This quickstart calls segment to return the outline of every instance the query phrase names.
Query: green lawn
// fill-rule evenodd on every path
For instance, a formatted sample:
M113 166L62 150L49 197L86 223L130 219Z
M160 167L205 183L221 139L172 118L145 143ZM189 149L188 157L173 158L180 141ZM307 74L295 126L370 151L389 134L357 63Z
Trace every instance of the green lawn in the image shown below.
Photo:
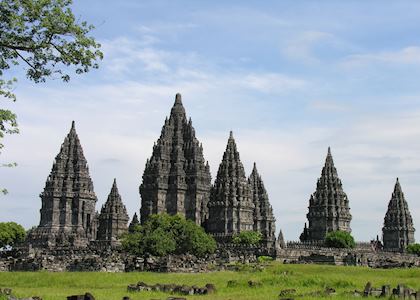
M371 281L375 287L385 284L391 284L394 288L399 282L420 291L420 269L394 269L388 270L359 267L346 267L311 265L285 265L278 263L273 263L262 271L256 271L248 267L240 271L226 271L201 274L149 273L145 272L139 273L82 273L78 272L70 273L24 272L0 273L0 288L11 287L19 297L40 296L45 300L62 299L69 295L90 292L99 300L121 300L123 296L127 295L134 299L166 299L170 294L155 292L145 292L129 293L125 290L128 284L143 281L149 284L162 283L171 283L203 286L207 283L212 283L216 285L217 293L213 295L201 296L190 296L186 299L231 299L236 300L259 299L278 299L279 292L283 289L292 288L296 289L298 293L305 293L331 287L337 290L337 294L333 299L347 299L352 298L345 292L356 290L362 290L367 281ZM250 280L259 281L262 285L258 287L249 287L247 283ZM228 280L236 280L239 284L235 287L227 287Z

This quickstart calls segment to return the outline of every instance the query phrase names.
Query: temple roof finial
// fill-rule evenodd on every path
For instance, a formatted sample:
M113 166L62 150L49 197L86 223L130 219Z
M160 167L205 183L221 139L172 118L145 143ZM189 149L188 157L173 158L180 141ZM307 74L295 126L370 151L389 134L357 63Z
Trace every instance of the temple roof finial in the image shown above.
M182 97L180 93L177 93L175 97L175 105L182 105Z
M229 135L229 139L233 139L233 131L231 130Z

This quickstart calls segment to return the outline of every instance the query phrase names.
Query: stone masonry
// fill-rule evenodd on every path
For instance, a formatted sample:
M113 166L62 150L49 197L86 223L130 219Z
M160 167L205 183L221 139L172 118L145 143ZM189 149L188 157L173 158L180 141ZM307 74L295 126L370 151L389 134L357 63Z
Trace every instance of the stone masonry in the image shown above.
M219 167L216 179L212 189L210 201L208 205L209 209L209 217L207 225L207 231L212 234L220 242L228 242L234 234L240 233L242 231L249 231L254 229L254 211L255 207L252 195L251 187L246 178L244 168L242 164L232 132L230 134L225 152L221 163Z
M140 189L141 199L141 222L144 223L151 214L163 213L184 215L188 219L192 220L199 224L204 223L207 217L207 204L209 199L211 184L211 177L209 167L203 156L203 149L201 143L197 140L191 120L187 120L180 93L175 96L175 103L171 111L169 119L166 119L159 138L154 146L151 158L147 160Z
M404 250L410 244L415 243L414 235L415 229L413 225L413 221L399 181L397 178L392 196L389 202L387 211L384 220L384 225L382 230L383 234L383 244L385 249L395 249Z
M99 217L97 240L100 241L104 241L113 244L117 244L120 237L129 231L127 226L129 219L126 208L122 201L121 197L118 190L117 184L115 179L110 193L106 202L102 207Z
M300 237L301 241L320 241L324 240L327 233L333 231L341 230L342 231L351 232L350 223L352 217L350 213L349 202L347 196L343 190L342 183L338 176L337 170L334 165L333 158L329 147L325 163L325 164L322 170L321 177L318 179L317 186L315 193L311 195L309 203L309 211L307 215L309 226L305 226L304 230Z
M261 232L262 236L262 242L267 248L271 248L275 246L275 218L273 214L273 210L271 205L269 201L269 198L262 179L257 169L255 162L253 169L248 181L251 187L252 197L253 202L255 207L254 212L254 222L253 231Z
M59 153L56 157L50 174L47 179L44 190L40 196L42 201L41 218L39 226L31 232L28 238L29 243L35 246L48 247L60 245L85 246L96 237L95 210L95 205L97 201L87 163L73 121L70 132L65 139L62 145Z

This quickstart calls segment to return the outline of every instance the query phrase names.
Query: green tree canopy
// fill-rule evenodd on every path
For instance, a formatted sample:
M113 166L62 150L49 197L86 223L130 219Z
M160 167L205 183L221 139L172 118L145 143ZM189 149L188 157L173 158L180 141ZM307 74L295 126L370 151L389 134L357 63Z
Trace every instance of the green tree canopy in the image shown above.
M24 228L20 225L14 222L3 222L1 223L0 224L0 248L7 246L13 246L20 242L23 242L25 238L26 234L26 232Z
M251 245L255 245L259 244L262 238L262 236L260 232L252 231L243 231L238 234L234 236L233 235L232 242L235 244Z
M99 50L100 46L93 37L87 36L94 27L86 22L77 20L70 7L72 0L0 0L0 96L16 101L16 97L12 90L13 86L17 79L13 77L7 76L8 71L14 72L18 66L23 65L28 79L36 83L42 82L51 77L57 77L66 82L70 79L69 71L79 74L87 72L92 68L98 68L97 61L103 58L103 54ZM0 107L0 152L3 147L2 139L5 134L19 133L16 115L11 111Z
M331 231L333 232L329 232L326 236L325 243L328 247L339 248L354 248L356 244L355 243L353 236L348 232L342 231Z
M420 244L418 243L414 243L416 244L411 244L407 246L407 252L412 254L416 254L420 256Z
M123 247L131 253L137 255L145 255L149 254L158 256L162 256L170 254L177 254L188 253L200 256L214 252L216 248L216 242L211 236L205 233L204 229L190 220L187 220L183 217L178 215L172 216L165 214L151 215L148 220L144 225L137 225L131 232L124 236L122 241Z

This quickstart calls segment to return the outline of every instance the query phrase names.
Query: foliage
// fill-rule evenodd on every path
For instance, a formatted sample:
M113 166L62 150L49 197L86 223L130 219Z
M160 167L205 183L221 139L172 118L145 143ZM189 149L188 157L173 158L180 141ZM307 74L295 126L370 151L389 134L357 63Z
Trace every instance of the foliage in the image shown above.
M76 74L81 74L98 67L97 60L102 59L103 55L99 50L100 46L93 37L87 36L94 27L85 22L77 20L70 8L73 0L1 0L0 5L0 95L15 102L16 97L12 90L17 78L7 78L7 72L13 73L21 63L26 67L26 77L35 83L44 82L47 78L58 77L65 81L70 80L70 75L64 70L69 67L73 68ZM0 109L0 152L3 147L2 140L5 134L19 133L16 115L12 111L5 109ZM6 189L0 192L7 193Z
M355 243L354 239L350 233L343 231L331 231L333 232L329 232L326 236L325 242L328 247L339 248L353 248L355 247Z
M20 242L23 242L25 238L26 234L25 229L20 225L14 222L4 222L0 223L0 248L7 246L13 246Z
M269 256L260 256L257 259L259 264L260 263L265 263L273 261L273 257Z
M148 220L144 225L138 225L129 233L124 236L122 240L123 247L132 254L139 255L149 254L159 256L164 256L170 254L175 254L190 253L199 256L215 252L216 247L216 243L212 237L204 232L203 228L193 222L178 215L172 216L165 214L151 215Z
M407 252L412 254L416 254L420 256L420 244L418 243L414 243L416 244L411 244L407 246Z
M141 281L149 284L168 283L202 286L208 283L213 283L217 289L217 293L186 298L205 300L240 299L252 300L269 299L279 299L280 291L288 289L296 289L298 294L302 294L324 290L326 286L336 289L337 293L332 298L323 296L301 297L285 296L290 298L309 299L328 298L338 300L350 298L349 291L362 290L369 280L375 287L388 284L394 287L401 283L415 290L420 290L420 268L375 269L363 267L319 265L307 264L284 264L277 262L273 262L261 272L250 271L248 272L218 271L198 274L176 273L136 272L113 273L85 272L0 272L1 287L11 287L18 298L26 298L37 295L45 299L66 299L68 295L83 294L86 290L93 294L96 299L121 299L127 295L127 285ZM143 291L138 294L130 294L130 299L165 299L169 297L168 293L153 291ZM262 286L255 288L248 287L248 280L261 282ZM235 282L228 287L228 281ZM307 284L313 278L312 285Z
M232 242L235 244L254 245L259 244L262 238L262 236L260 232L252 231L243 231L238 234L237 234L232 238Z

